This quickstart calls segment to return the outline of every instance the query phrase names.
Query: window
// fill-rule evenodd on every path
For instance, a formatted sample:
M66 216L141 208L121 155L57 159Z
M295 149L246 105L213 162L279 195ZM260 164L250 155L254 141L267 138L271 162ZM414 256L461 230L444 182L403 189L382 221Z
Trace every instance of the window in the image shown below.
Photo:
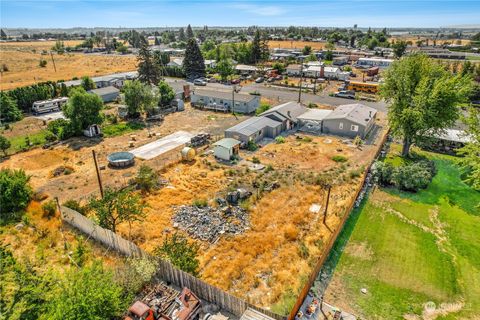
M358 125L351 125L351 131L353 131L357 132L359 128Z
M343 122L340 122L339 125L339 129L343 129Z

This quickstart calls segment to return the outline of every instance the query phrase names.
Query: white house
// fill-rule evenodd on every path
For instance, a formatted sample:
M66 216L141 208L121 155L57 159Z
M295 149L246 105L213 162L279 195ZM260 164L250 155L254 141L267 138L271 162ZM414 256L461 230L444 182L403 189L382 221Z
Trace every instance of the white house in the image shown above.
M341 80L343 81L348 79L349 75L349 72L344 72L339 69L341 68L335 67L325 67L324 70L324 77L328 79L332 79Z
M287 75L292 76L300 76L301 71L302 67L300 64L291 64L286 67L286 71Z
M214 153L215 157L223 160L227 160L227 161L231 160L234 155L238 155L239 150L241 142L235 139L231 138L224 138L214 143Z
M375 67L377 66L381 68L386 68L390 66L393 62L395 60L390 59L374 58L359 58L356 65L362 67Z

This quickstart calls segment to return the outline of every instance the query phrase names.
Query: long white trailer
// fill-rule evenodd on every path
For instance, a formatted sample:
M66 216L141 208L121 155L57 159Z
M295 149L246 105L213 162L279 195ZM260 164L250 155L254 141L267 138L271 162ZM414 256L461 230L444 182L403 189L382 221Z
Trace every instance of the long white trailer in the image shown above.
M55 111L60 111L62 106L66 104L68 101L68 97L60 97L58 98L34 102L32 106L32 113L37 114Z

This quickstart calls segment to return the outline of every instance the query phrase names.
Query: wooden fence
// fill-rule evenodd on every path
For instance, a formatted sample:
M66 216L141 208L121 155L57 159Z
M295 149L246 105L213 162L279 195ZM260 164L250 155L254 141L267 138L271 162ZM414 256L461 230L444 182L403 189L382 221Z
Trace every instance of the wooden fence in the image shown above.
M214 304L240 318L244 312L249 307L258 311L276 320L286 320L286 317L278 315L270 311L252 305L240 298L234 296L191 275L177 268L167 261L159 259L159 267L157 272L157 276L164 281L171 283L181 288L185 287L189 288L202 299ZM150 255L133 243L123 238L109 230L102 228L86 217L75 211L61 205L60 210L62 220L86 234L88 238L92 238L98 241L104 245L126 256L141 257L146 257Z
M362 176L362 182L359 188L356 190L355 195L348 207L340 223L337 228L333 233L328 242L325 249L317 262L306 283L302 289L296 301L296 302L287 319L289 320L293 320L302 305L318 275L326 260L336 240L352 211L354 207L356 201L365 183L365 180L373 162L373 160L364 172ZM377 158L381 151L382 147L385 143L388 136L389 130L387 129L383 136L381 140L380 145L376 153L374 158Z

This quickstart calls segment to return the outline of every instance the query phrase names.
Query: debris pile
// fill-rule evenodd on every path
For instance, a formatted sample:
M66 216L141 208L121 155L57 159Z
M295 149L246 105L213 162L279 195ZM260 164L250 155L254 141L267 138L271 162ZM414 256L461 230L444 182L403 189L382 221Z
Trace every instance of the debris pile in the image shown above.
M148 287L143 291L146 293L142 301L158 314L164 313L168 310L179 294L179 292L173 288L169 287L163 283L159 283Z
M190 145L192 147L197 147L202 146L208 144L209 141L211 137L211 135L207 133L201 133L191 138Z
M176 207L176 212L173 217L174 227L179 228L187 232L193 238L214 243L218 240L221 235L226 234L236 235L242 233L249 228L249 221L247 211L239 207L233 206L220 209L208 206L204 207L188 206L184 206Z

